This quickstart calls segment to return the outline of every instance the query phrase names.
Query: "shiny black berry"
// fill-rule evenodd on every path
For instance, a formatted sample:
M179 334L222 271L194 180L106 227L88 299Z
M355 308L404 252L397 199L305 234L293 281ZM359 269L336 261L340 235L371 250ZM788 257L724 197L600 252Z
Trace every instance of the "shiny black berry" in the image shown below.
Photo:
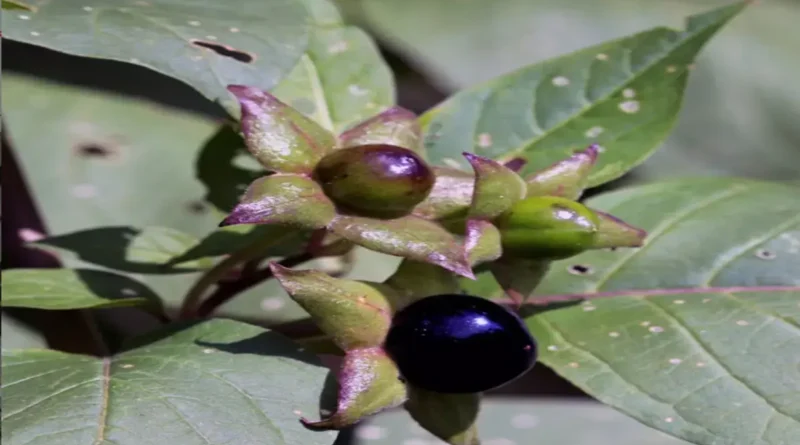
M384 345L385 350L398 366L403 379L419 388L442 393L477 393L501 386L522 375L535 364L537 350L535 342L522 320L516 314L493 302L482 298L466 295L447 294L428 297L414 302L396 313Z
M365 216L385 218L393 218L405 215L426 198L434 185L435 176L432 170L418 154L403 147L381 144L370 144L336 150L324 157L318 164L315 170L315 175L327 195L341 207Z

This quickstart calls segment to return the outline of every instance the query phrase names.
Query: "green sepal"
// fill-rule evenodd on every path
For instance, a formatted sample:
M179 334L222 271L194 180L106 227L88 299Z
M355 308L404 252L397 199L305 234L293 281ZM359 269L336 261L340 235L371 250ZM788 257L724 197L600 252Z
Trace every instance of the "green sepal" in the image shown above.
M284 103L269 93L254 87L239 85L230 85L226 88L235 96L241 107L241 127L247 149L267 170L285 173L310 173L318 161L336 145L335 136L299 111Z
M502 247L502 240L500 232L493 224L487 221L479 220L469 220L466 226L465 247L471 263L473 267L480 264L496 260L501 257L503 252Z
M642 247L648 232L630 225L610 214L594 210L599 219L598 228L598 232L593 244L593 248L597 249L602 248L634 247Z
M428 431L451 445L480 445L479 437L476 422L480 407L481 394L440 394L409 386L408 393L409 398L405 404L405 408L416 422Z
M440 294L459 293L460 289L456 275L437 266L427 263L406 259L401 262L396 270L384 283L395 291L392 295L396 298L393 305L396 311L415 301L428 296Z
M226 218L219 225L226 226L240 224L277 224L312 230L325 227L334 218L336 211L334 204L327 198L319 185L307 177L293 174L275 174L257 179L250 184L240 201Z
M362 348L376 347L381 345L391 324L392 306L389 299L385 294L389 289L379 284L336 278L315 270L293 270L272 262L270 267L274 275L292 299L307 311L318 328L326 334L344 351Z
M425 219L441 221L462 221L466 219L473 198L475 178L473 174L461 170L445 167L433 167L436 178L433 188L426 199L415 207L412 213Z
M339 386L337 406L336 410L331 416L318 421L311 421L306 418L300 419L306 426L321 429L341 429L354 424L366 417L387 409L399 406L407 399L406 385L400 380L399 372L394 363L384 352L381 348L369 348L348 351L345 355L338 378Z
M512 170L501 164L490 159L468 153L463 154L475 170L475 181L473 197L469 214L471 218L490 220L497 217L507 211L516 203L525 198L527 191L525 181Z
M420 153L422 149L421 138L421 128L414 113L398 106L394 106L377 115L358 124L340 134L338 138L338 147L348 147L373 144L387 144L402 147Z
M535 173L525 179L527 186L527 197L548 195L574 199L578 199L588 184L590 171L597 161L599 148L595 143L587 148L574 154L569 158L558 162L545 169Z
M532 260L516 258L506 258L504 257L499 260L491 263L488 266L498 283L509 297L518 305L526 301L533 293L536 288L542 280L550 267L551 262L546 260Z

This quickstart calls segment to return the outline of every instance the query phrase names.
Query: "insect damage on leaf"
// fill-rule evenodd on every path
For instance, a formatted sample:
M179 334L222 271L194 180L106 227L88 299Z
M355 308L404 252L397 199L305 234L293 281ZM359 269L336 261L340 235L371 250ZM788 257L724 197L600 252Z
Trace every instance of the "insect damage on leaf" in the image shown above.
M220 56L231 58L243 63L252 63L255 59L255 55L244 51L239 50L227 45L195 39L191 41L193 45L208 49L213 51Z

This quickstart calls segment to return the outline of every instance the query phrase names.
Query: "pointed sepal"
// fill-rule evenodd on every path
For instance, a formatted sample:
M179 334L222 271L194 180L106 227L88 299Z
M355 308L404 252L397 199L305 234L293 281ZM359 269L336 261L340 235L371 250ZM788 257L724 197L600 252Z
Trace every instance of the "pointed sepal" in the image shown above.
M306 177L292 174L275 174L257 179L250 184L240 201L219 226L227 226L239 224L281 224L311 230L325 227L335 216L335 206L325 195L322 189L317 183Z
M416 116L413 112L397 106L393 106L377 115L356 125L340 134L338 141L339 147L348 147L372 144L387 144L406 148L417 152L421 151L421 129Z
M550 261L542 260L528 260L516 258L510 259L506 258L503 258L490 264L489 267L497 282L513 302L518 305L524 303L533 293L536 288L542 280L549 269L550 265Z
M379 348L349 350L344 358L338 379L339 385L337 408L334 414L327 418L315 422L304 418L300 420L308 427L322 429L340 429L354 424L366 417L377 413L383 410L401 405L407 398L406 385L400 380L399 372L391 359Z
M434 167L436 178L433 188L426 199L413 210L413 214L426 219L442 221L463 221L467 215L473 198L475 178L473 174L461 170L445 167Z
M384 283L395 291L392 295L397 299L393 302L395 311L399 310L413 302L431 295L460 293L460 288L457 277L439 266L412 260L404 259L395 271Z
M480 406L480 394L442 394L415 388L409 386L408 393L409 399L404 406L414 420L421 426L428 431L451 445L479 445L480 441L476 424Z
M593 249L603 248L634 247L642 247L648 232L630 225L612 215L602 212L594 210L599 219L597 235L594 241Z
M288 173L310 173L318 161L335 146L336 140L334 135L312 120L267 92L257 88L240 85L230 85L226 88L235 96L241 106L241 127L247 148L253 155L267 170Z
M574 154L569 158L554 164L549 167L526 178L528 192L526 196L558 196L573 199L579 198L588 183L589 174L597 160L599 152L599 146L593 144L587 148Z
M491 220L510 209L514 204L524 198L527 192L526 183L517 173L496 161L469 153L463 153L475 171L475 185L473 197L469 213L471 218Z
M375 251L438 265L462 276L474 278L463 246L456 236L438 224L412 215L389 220L382 220L353 216L339 215L328 225L328 229L334 233L359 245Z
M479 220L469 220L466 227L465 246L470 262L474 266L483 263L493 261L501 257L502 253L502 244L500 232L493 224L487 221Z
M320 330L326 334L344 351L362 348L376 347L381 345L391 324L392 307L381 285L336 278L315 270L293 270L272 262L270 267L275 277L293 300L306 310Z

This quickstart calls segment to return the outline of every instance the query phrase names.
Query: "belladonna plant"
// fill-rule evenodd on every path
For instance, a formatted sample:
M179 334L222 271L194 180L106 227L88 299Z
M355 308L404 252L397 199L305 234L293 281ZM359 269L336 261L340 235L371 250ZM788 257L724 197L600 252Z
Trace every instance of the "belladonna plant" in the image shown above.
M590 249L641 246L645 233L608 214L590 209L577 201L586 186L588 175L598 156L598 147L593 145L552 166L523 178L515 172L523 165L514 159L506 165L477 155L464 153L474 171L429 166L424 159L419 125L413 113L395 106L335 136L269 93L248 86L228 86L241 105L241 130L249 152L271 173L254 181L222 224L276 224L314 232L308 250L320 249L321 240L350 243L405 259L394 274L382 283L339 279L314 270L295 271L273 262L272 272L292 298L306 310L321 330L342 352L337 408L333 414L318 421L303 418L303 422L314 428L337 429L349 426L372 414L402 404L420 424L446 441L469 444L476 435L473 426L453 434L454 413L478 409L481 392L516 378L534 363L536 345L522 322L511 311L527 300L552 261L567 258ZM491 301L463 295L458 278L474 278L473 270L490 270L514 303L509 309ZM450 360L448 364L475 363L474 369L449 368L432 353L415 361L407 351L415 341L419 351L434 350L437 340L444 351L457 340L471 345L472 357ZM453 373L454 386L445 384L447 373ZM492 329L475 329L476 319ZM421 329L430 329L431 335L418 335Z

